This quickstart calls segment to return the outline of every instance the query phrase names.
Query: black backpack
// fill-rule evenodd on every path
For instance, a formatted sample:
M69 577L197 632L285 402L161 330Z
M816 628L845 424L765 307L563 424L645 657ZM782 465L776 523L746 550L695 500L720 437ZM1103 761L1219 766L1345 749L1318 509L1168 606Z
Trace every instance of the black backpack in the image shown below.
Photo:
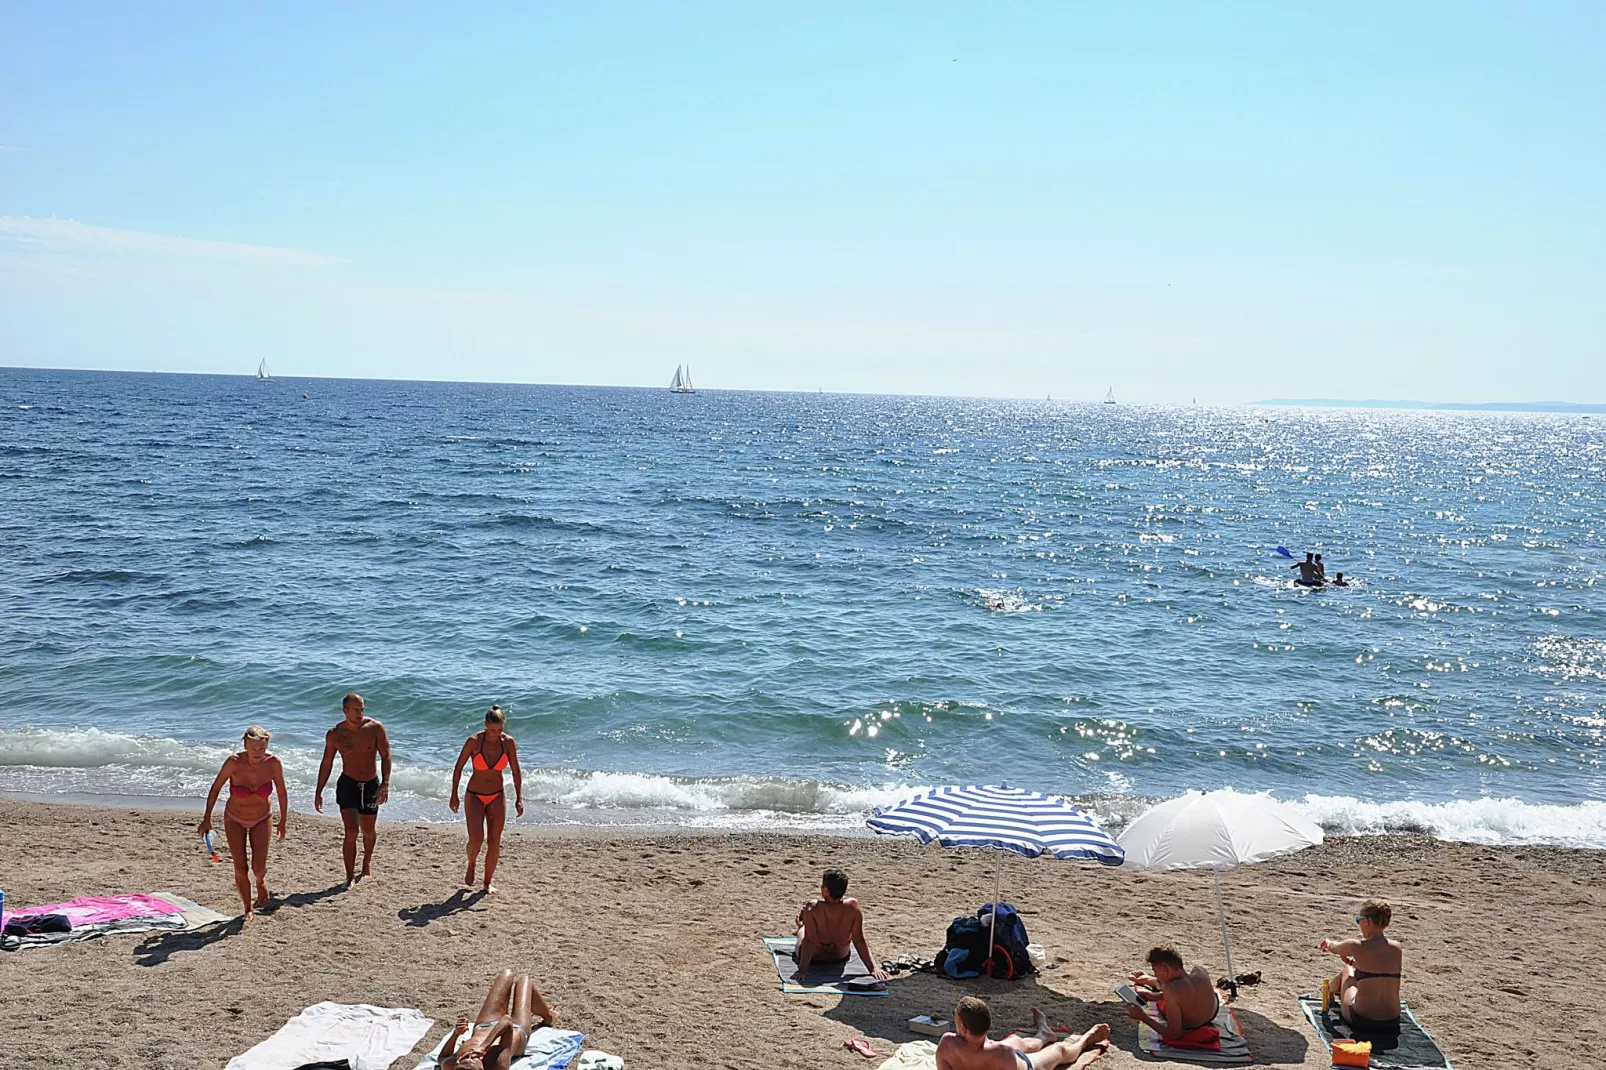
M948 927L944 947L937 955L934 961L937 968L948 976L956 978L978 977L988 956L988 928L974 915L955 917Z

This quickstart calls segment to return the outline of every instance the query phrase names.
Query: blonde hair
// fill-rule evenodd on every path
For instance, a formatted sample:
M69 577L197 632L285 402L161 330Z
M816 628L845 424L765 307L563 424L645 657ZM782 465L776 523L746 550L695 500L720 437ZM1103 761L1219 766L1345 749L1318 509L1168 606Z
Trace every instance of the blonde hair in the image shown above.
M266 729L259 725L252 725L244 732L243 739L245 741L256 739L267 741L271 739L271 733Z
M1360 916L1370 921L1380 929L1384 929L1390 924L1392 915L1391 907L1387 901L1373 898L1364 902L1360 911Z
M489 723L494 723L498 725L505 726L507 718L506 714L499 705L493 705L487 712L484 719Z

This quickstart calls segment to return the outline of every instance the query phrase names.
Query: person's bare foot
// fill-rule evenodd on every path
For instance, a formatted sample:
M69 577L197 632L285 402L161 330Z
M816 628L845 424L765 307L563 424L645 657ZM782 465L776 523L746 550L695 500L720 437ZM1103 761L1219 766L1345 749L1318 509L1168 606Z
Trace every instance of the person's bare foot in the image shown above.
M256 907L263 907L269 905L271 899L271 895L265 886L259 886L258 893L255 902Z
M1032 1011L1032 1024L1034 1033L1046 1043L1053 1043L1062 1038L1053 1031L1047 1018L1039 1009L1034 1007Z
M462 883L465 888L473 888L477 882L476 879L476 867L471 863L467 869Z
M370 863L365 862L362 869L361 874L362 877L369 877L371 874Z
M248 907L244 912L242 916L242 926L251 924L255 917L255 911L254 907Z
M1108 1039L1112 1028L1106 1023L1098 1023L1080 1037L1083 1050L1102 1043Z
M499 890L495 885L486 884L483 888L484 893L487 895L498 895Z

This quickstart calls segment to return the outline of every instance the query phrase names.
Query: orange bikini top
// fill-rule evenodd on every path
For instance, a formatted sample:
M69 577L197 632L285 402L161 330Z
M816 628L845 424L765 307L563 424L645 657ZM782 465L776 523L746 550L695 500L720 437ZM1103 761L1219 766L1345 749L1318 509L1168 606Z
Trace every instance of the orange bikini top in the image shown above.
M487 764L484 754L484 740L482 736L481 748L478 753L473 756L472 763L475 770L484 771L493 770L499 772L506 770L509 765L509 759L504 742L502 755L494 765Z

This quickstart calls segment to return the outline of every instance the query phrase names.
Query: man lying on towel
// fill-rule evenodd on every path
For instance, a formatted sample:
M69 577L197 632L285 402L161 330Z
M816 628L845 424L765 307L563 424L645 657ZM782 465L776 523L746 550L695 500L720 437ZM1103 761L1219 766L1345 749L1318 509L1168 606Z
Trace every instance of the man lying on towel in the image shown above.
M888 975L871 956L863 930L863 916L857 899L845 898L848 885L847 873L839 869L830 869L822 877L821 898L804 903L797 917L798 926L794 953L798 966L795 976L801 981L806 977L811 964L844 961L850 957L850 947L857 950L860 958L876 980L887 981Z
M1148 1024L1169 1044L1177 1047L1179 1040L1185 1045L1193 1041L1216 1042L1220 1037L1211 1025L1219 1009L1219 997L1207 971L1198 965L1188 970L1177 951L1168 944L1151 948L1146 959L1153 973L1132 972L1130 979L1139 998L1144 1003L1154 1003L1164 1018L1155 1018L1138 1005L1128 1006L1128 1017Z
M998 1042L988 1037L992 1022L989 1006L980 998L967 996L960 999L954 1013L955 1032L946 1033L937 1045L936 1070L1050 1070L1073 1063L1089 1047L1100 1044L1109 1036L1110 1026L1100 1023L1077 1038L1063 1038L1052 1031L1046 1018L1038 1009L1033 1009L1034 1035L1024 1036L1013 1034Z

